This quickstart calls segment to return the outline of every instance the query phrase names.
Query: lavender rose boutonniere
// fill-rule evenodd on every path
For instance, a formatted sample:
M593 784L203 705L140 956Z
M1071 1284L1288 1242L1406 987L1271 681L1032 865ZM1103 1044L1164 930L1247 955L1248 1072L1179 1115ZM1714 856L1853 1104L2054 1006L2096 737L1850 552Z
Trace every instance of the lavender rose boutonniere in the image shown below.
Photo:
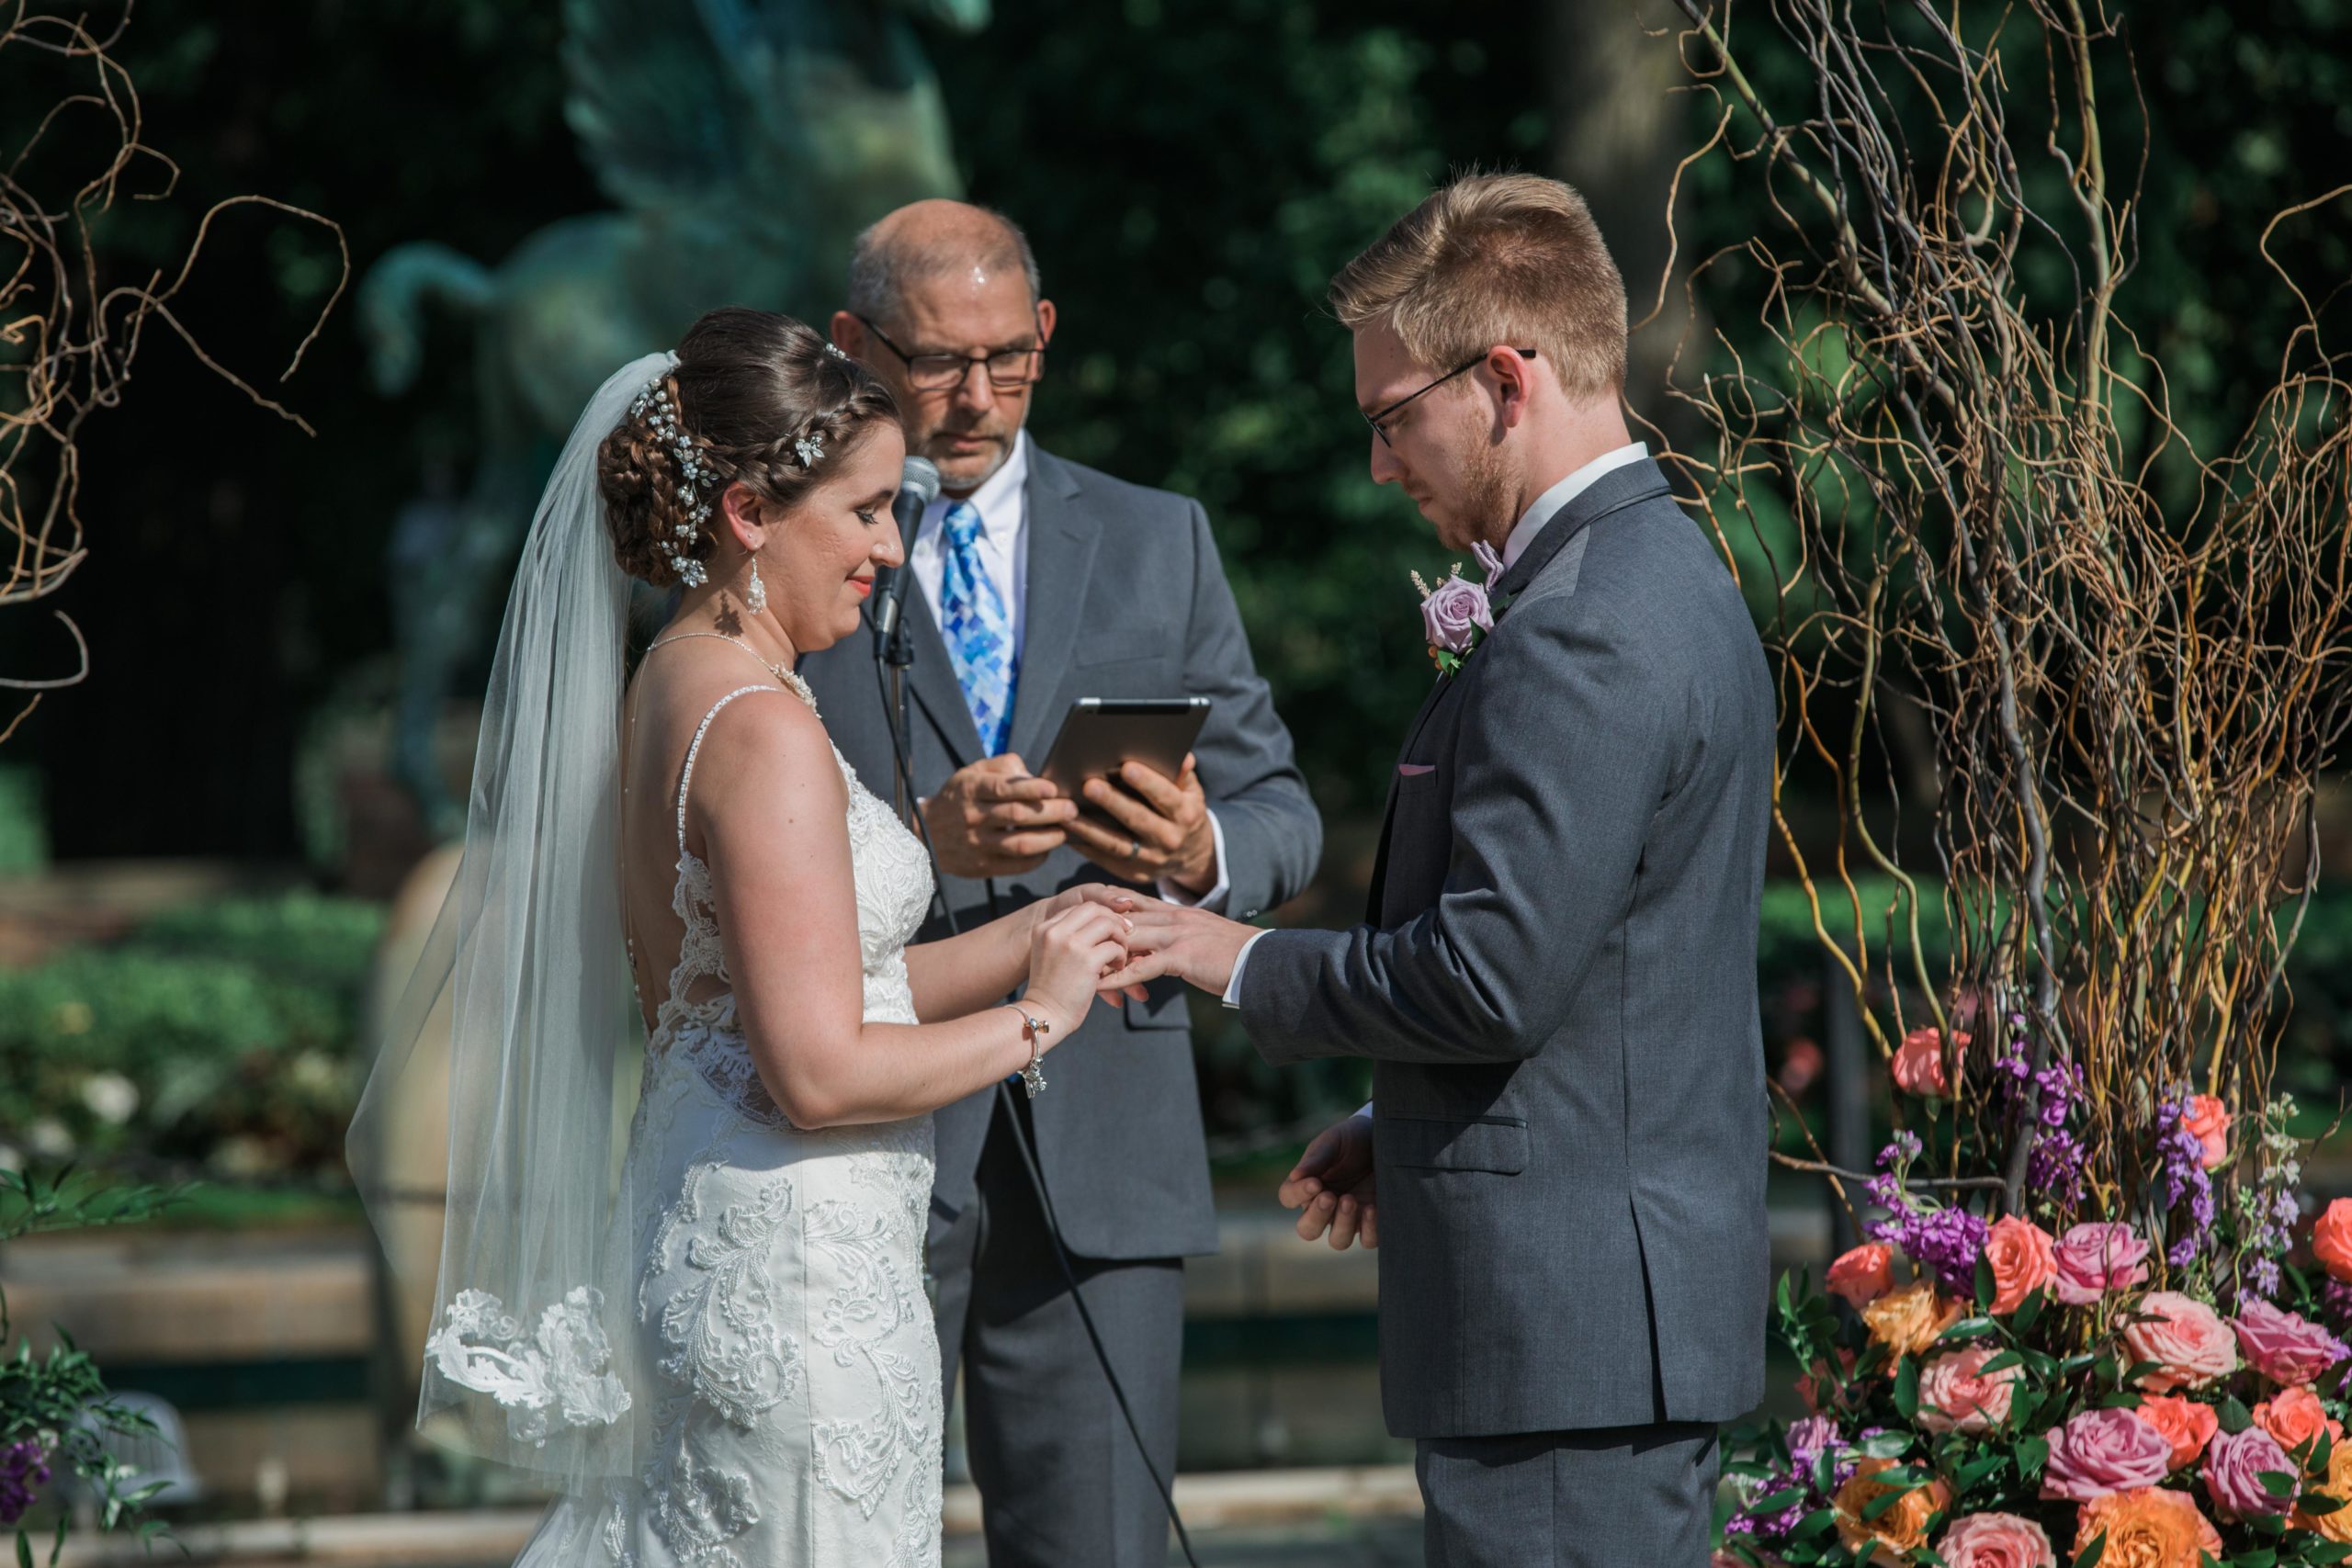
M1490 547L1482 542L1474 547L1474 554L1487 574L1485 585L1474 584L1461 576L1459 565L1432 591L1415 571L1411 578L1422 595L1422 615L1431 658L1442 676L1454 674L1494 626L1490 594L1503 570L1501 561Z

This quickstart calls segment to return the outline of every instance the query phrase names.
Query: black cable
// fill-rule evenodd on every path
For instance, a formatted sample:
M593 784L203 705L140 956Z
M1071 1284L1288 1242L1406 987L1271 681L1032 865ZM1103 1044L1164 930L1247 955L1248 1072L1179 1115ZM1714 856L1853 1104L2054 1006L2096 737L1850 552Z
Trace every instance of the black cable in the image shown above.
M999 1079L995 1090L1038 1203L1057 1261L1093 1350L1144 1465L1162 1498L1186 1562L1193 1568L1201 1568L1172 1495L1172 1487L1155 1463L1081 1292L1043 1176L1012 1096L1009 1079ZM874 668L899 782L906 794L915 832L930 862L936 902L951 934L961 934L935 850L918 800L906 737L899 732L898 713L891 703L885 660L877 653ZM993 877L984 881L991 919L1000 916Z

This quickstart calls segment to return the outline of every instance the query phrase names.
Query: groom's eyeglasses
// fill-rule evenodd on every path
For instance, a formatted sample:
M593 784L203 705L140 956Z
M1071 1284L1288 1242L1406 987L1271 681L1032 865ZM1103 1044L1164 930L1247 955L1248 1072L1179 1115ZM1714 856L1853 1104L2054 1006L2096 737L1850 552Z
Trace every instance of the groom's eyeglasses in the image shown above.
M1043 345L1001 349L984 355L962 355L940 353L910 354L898 345L871 320L861 315L856 317L877 340L905 363L909 386L919 390L946 390L961 386L973 365L983 365L991 387L1000 390L1013 390L1037 380L1042 373Z
M1385 447L1393 446L1384 423L1404 408L1441 386L1470 371L1487 358L1490 350L1483 352L1422 387L1414 392L1374 413L1362 415ZM1535 348L1517 348L1513 351L1528 360L1537 356Z

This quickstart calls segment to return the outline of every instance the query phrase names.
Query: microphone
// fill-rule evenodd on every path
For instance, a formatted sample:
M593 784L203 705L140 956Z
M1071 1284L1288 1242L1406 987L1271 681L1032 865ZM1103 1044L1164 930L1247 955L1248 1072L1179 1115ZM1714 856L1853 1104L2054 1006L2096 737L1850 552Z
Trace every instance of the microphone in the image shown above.
M900 533L907 560L899 567L877 570L876 585L870 613L876 658L881 656L896 630L911 570L911 552L924 511L941 491L941 477L934 464L921 457L908 457L903 463L901 488L892 503L893 517Z

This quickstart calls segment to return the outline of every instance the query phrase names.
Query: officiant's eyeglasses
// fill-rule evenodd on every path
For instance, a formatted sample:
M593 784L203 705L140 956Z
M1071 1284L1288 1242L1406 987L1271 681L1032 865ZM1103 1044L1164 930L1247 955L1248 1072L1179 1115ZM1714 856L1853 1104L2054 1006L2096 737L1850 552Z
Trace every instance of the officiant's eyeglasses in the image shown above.
M905 363L909 385L918 390L946 390L961 386L973 364L984 365L990 386L999 390L1017 389L1040 378L1044 345L1002 349L983 355L962 355L940 353L910 354L893 342L873 321L861 315L856 317L875 337Z
M1435 389L1466 373L1486 361L1490 351L1485 351L1425 385L1414 392L1375 412L1362 416L1385 447L1392 445L1383 423L1401 410ZM1532 348L1517 348L1513 351L1528 360L1536 357L1538 350Z

